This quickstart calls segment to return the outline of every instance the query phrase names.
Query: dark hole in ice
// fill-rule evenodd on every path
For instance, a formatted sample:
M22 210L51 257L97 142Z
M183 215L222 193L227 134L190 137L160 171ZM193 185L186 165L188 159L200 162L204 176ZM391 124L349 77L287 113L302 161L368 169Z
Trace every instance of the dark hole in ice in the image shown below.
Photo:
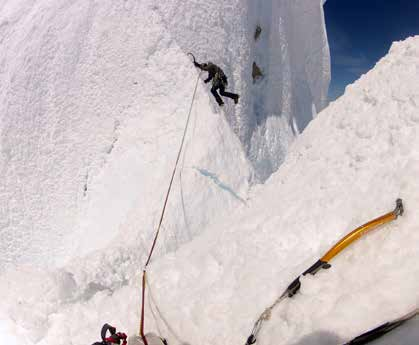
M262 29L260 25L258 24L256 27L254 37L255 41L257 41L262 31Z
M257 82L256 81L264 76L261 70L258 65L254 62L253 63L252 68L252 72L253 82Z

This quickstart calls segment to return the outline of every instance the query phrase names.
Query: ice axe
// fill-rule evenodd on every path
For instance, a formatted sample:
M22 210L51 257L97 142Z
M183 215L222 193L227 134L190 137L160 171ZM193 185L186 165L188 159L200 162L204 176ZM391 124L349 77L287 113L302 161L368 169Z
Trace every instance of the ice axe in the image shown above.
M367 233L381 225L386 224L396 219L404 213L404 209L402 199L397 199L395 209L362 225L351 232L341 239L321 258L309 268L295 279L275 301L261 314L255 323L251 334L246 341L246 345L251 345L255 343L263 322L269 320L272 310L286 298L291 298L299 291L301 286L300 277L309 274L314 275L322 269L327 269L331 267L329 261L337 255L344 249Z
M192 53L188 52L190 53L187 53L187 55L191 55L193 59L193 62L196 63L196 61L195 57Z

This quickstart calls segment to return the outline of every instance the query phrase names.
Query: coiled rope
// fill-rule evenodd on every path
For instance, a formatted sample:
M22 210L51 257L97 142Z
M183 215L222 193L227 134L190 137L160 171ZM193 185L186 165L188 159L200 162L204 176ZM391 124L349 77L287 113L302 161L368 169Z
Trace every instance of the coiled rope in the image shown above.
M139 333L145 345L149 345L147 341L144 334L145 295L146 285L146 273L147 267L150 262L162 225L168 200L171 190L174 178L180 158L190 120L192 110L200 77L200 73L199 72L196 82L193 94L190 105L189 111L186 122L181 142L169 184L163 206L159 221L157 228L149 254L147 260L143 269L142 282L141 305L141 316Z

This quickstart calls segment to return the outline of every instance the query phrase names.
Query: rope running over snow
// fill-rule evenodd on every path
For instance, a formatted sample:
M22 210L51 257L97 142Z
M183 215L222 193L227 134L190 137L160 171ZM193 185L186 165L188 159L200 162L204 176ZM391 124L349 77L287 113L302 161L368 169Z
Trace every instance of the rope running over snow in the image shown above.
M171 190L174 178L182 151L190 119L193 106L200 77L200 73L199 72L196 82L190 106L189 111L184 130L181 142L172 174L166 195L161 214L158 225L151 248L145 265L143 269L142 286L142 298L141 315L140 328L139 332L142 339L145 345L148 345L147 341L144 334L144 316L145 300L146 278L146 271L148 264L149 264L161 229L168 200Z
M146 283L149 292L148 295L148 299L150 310L154 319L160 337L163 338L162 333L157 316L160 318L166 328L172 335L175 338L179 344L188 344L180 338L180 337L170 325L157 304L153 294L152 288L151 288L149 279L147 279Z

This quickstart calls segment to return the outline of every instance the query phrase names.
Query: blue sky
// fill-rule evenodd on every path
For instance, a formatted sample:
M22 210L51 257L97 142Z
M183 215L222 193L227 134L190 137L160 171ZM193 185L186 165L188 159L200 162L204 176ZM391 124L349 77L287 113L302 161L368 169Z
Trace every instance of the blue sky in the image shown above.
M419 35L419 0L327 0L324 8L331 55L332 69L332 79L329 92L329 99L333 100L343 94L345 86L353 82L373 67L380 58L387 54L392 42L402 40L410 36Z

